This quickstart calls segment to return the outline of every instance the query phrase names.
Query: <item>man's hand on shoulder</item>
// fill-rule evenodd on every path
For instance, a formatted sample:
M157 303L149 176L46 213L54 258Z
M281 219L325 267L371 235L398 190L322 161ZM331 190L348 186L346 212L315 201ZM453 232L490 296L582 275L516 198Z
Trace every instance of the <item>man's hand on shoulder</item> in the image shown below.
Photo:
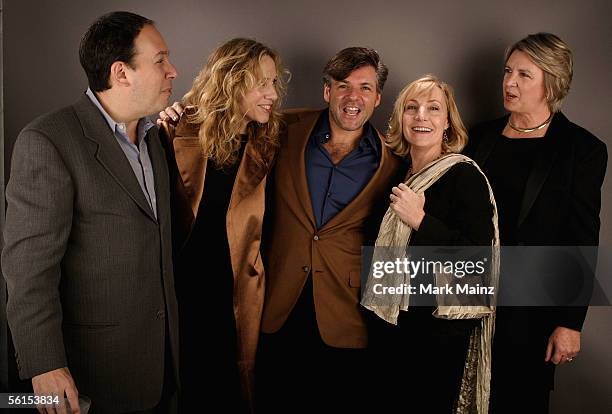
M159 117L156 122L159 128L163 130L167 136L171 141L175 135L175 130L179 122L181 116L185 109L179 102L174 102L172 106L166 107L163 111L159 112Z
M168 124L172 126L176 126L185 108L178 102L174 102L172 106L167 107L158 114L159 118L157 119L157 123L160 127L164 126L164 123Z
M71 406L71 413L76 414L80 414L78 398L78 391L68 368L65 367L53 370L36 376L32 378L33 389L35 394L47 396L51 395L59 397L62 402L65 394ZM63 406L58 407L47 406L37 408L40 413L69 413Z

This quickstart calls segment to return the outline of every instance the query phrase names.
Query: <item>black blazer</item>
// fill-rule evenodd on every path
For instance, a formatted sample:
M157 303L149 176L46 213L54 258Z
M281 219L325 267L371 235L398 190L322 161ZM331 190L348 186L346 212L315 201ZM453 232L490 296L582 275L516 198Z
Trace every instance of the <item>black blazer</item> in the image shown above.
M607 150L605 144L586 130L569 121L561 112L555 114L546 134L545 148L537 158L528 178L522 198L520 213L517 224L519 245L580 246L598 246L600 223L601 189L607 165ZM494 148L508 120L508 116L478 125L470 131L470 142L464 152L478 163L486 174L488 170L487 160ZM562 309L558 309L548 316L547 324L551 329L557 326L565 326L577 330L581 330L588 307L567 307Z

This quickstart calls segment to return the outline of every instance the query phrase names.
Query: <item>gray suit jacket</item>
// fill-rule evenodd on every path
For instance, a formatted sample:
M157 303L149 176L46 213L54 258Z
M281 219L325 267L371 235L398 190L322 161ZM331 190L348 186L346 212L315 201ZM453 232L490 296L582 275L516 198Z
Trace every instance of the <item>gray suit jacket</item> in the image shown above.
M84 94L76 104L36 119L22 130L15 144L10 177L6 192L7 208L2 265L8 288L7 315L15 346L18 366L21 378L28 378L64 366L69 367L80 393L91 396L94 412L120 412L141 410L154 406L161 396L166 344L170 344L175 374L177 379L178 341L177 309L172 268L168 171L157 128L152 128L146 137L154 170L155 190L158 201L158 215L156 219L126 158L102 115Z

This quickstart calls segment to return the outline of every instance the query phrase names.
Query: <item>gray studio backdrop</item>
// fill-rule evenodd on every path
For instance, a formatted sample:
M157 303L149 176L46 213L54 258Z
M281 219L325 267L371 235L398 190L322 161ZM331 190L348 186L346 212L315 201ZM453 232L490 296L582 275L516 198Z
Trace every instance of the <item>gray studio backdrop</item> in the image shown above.
M503 113L501 98L502 59L505 46L529 33L544 31L556 33L573 48L575 59L575 73L571 91L563 110L570 119L588 129L612 147L609 134L612 129L609 111L612 106L611 87L612 60L611 35L612 2L606 1L449 1L354 1L314 0L306 2L262 0L188 1L82 1L4 0L2 15L4 30L4 120L5 170L7 179L12 145L20 129L38 114L72 103L86 89L86 79L79 65L77 51L80 36L97 16L112 10L128 10L142 14L156 21L171 50L171 58L180 73L175 83L173 99L178 100L188 89L192 80L213 48L222 42L236 36L252 37L277 49L293 75L285 106L322 107L321 68L329 57L346 46L361 45L376 48L391 70L381 106L374 117L374 124L383 129L397 92L408 82L426 73L434 73L454 86L460 110L467 125L499 116ZM576 362L559 368L552 406L554 413L587 413L612 412L612 360L607 348L612 339L612 308L591 308L583 333L583 350ZM612 192L609 176L604 186L601 241L602 246L612 246L612 223L610 219Z

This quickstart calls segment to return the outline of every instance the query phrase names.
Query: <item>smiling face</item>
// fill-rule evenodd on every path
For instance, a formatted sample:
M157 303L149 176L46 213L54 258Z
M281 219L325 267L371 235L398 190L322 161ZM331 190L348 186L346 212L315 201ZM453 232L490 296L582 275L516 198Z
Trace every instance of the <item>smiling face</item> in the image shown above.
M324 85L324 99L329 104L330 122L339 128L345 131L359 131L372 115L375 109L380 103L381 95L377 90L377 79L374 67L366 65L352 71L345 79L338 81L331 79L331 85Z
M412 148L417 148L421 150L435 150L442 153L442 142L444 130L449 127L448 114L448 110L444 94L438 86L435 85L416 96L412 97L407 97L402 118L402 129L404 137L408 142Z
M504 99L504 106L507 111L511 112L532 114L545 110L548 105L546 99L544 76L544 72L531 60L527 54L516 49L509 57L504 68L503 93Z
M269 56L266 55L261 58L260 63L261 77L259 83L246 92L245 96L240 100L240 109L242 114L245 114L244 119L244 124L241 132L244 133L248 124L253 121L263 124L268 122L273 109L274 104L278 98L278 94L276 88L278 77L277 69L274 60Z
M139 117L147 116L159 112L168 105L169 98L172 92L172 80L177 76L177 72L169 59L168 47L158 30L153 25L145 25L134 40L134 48L135 54L130 65L126 66L125 75L129 83L132 107Z

